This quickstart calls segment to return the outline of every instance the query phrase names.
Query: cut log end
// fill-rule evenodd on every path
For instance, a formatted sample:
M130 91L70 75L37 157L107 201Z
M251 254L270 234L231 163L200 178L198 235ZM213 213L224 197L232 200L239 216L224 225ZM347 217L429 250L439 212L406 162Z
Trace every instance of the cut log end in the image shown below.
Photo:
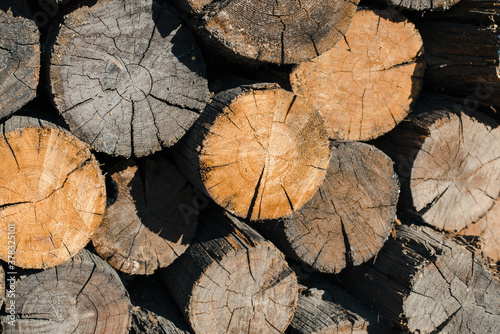
M105 207L106 196L104 180L98 164L86 144L64 131L48 127L29 127L5 132L0 137L0 154L3 158L0 173L2 184L0 191L0 220L2 227L1 240L7 245L8 230L12 229L16 237L16 265L25 268L40 268L51 267L66 261L78 252L88 243L91 235L100 224ZM0 250L0 256L4 261L8 261L7 246Z
M111 168L110 177L117 190L116 200L107 208L102 223L91 238L98 254L102 257L116 269L129 274L152 274L156 269L168 266L186 250L196 230L197 222L197 210L192 208L195 198L192 189L174 165L161 156L154 156L135 161L129 160Z
M83 333L106 334L110 333L121 334L127 334L130 323L130 301L127 293L120 279L114 270L101 259L87 251L83 250L69 262L47 270L41 271L22 277L16 281L15 313L17 317L13 327L8 322L7 317L2 317L2 324L7 333L55 333L68 334L78 332Z
M192 292L192 296L189 305L188 316L195 332L204 333L241 332L241 330L247 328L249 332L257 330L267 333L278 333L284 331L292 319L297 297L290 292L297 289L297 281L292 271L285 263L282 255L273 247L259 246L248 250L243 250L232 253L208 267ZM217 278L214 282L211 278Z
M0 119L7 117L18 110L36 96L36 89L39 81L40 59L40 46L39 42L40 36L38 29L34 21L21 16L14 15L10 9L6 12L0 9L0 48Z
M199 158L199 166L204 188L216 202L237 216L253 220L264 219L272 219L289 215L312 197L323 180L328 166L329 148L321 116L303 100L280 88L242 90L226 105L218 102L220 96L216 96L205 112L215 119L204 137Z
M241 0L222 2L207 6L205 10L199 10L205 2L187 0L179 1L193 12L200 12L204 14L201 22L197 24L200 33L211 46L219 50L234 60L252 62L259 61L280 64L293 64L310 59L329 50L344 34L357 7L357 0L351 1L338 0L334 1L317 0L304 2L292 0L277 2L273 0L259 1Z
M449 8L461 0L387 0L385 1L395 6L399 6L408 9L418 11L430 10L437 9L441 9L445 10Z
M51 36L54 42L50 63L50 77L55 104L70 126L75 135L87 142L97 151L113 155L142 157L174 144L182 137L196 119L209 98L208 84L205 75L205 66L201 53L188 29L184 27L168 5L155 0L136 1L124 6L122 1L101 1L90 7L81 7L65 17L64 24Z
M414 25L401 17L392 15L385 11L360 10L356 12L345 36L331 50L316 58L298 65L291 73L290 80L294 93L309 100L325 119L325 126L330 139L347 140L368 140L373 139L389 131L405 118L410 110L410 106L419 94L422 84L424 66L420 56L423 47L421 38Z

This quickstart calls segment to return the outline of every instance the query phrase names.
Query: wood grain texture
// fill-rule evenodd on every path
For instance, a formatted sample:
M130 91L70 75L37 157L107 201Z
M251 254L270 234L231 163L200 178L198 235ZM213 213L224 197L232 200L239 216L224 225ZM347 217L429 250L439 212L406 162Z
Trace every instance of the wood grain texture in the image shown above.
M163 156L155 155L150 157L134 160L129 160L107 167L107 172L111 180L109 184L116 189L117 194L112 204L107 207L101 224L92 237L92 241L97 253L116 269L126 273L135 275L141 274L151 275L156 269L168 266L186 250L196 230L197 224L197 211L193 209L189 212L189 221L185 213L187 209L192 207L195 196L193 190L177 168Z
M459 233L462 235L471 236L479 236L480 238L481 251L493 261L496 263L500 262L500 202L498 199L492 209L484 216L477 221L471 224Z
M347 269L340 274L340 281L349 288L351 292L380 311L383 315L410 332L429 333L495 333L500 331L500 302L498 298L500 291L500 283L492 278L481 256L465 245L427 227L401 225L396 227L396 239L390 239L378 255L377 260L357 267Z
M292 320L298 297L298 289L296 277L285 261L283 254L270 243L253 230L235 218L212 211L207 211L201 216L197 233L188 250L176 261L162 272L165 283L195 333L282 333Z
M373 146L364 143L350 142L332 142L330 161L325 180L316 193L302 208L285 218L256 225L259 230L282 250L286 255L303 262L321 272L330 273L337 273L347 266L359 265L373 257L381 248L389 236L396 214L396 207L399 191L397 176L393 169L393 162L387 155Z
M318 110L325 120L325 126L330 139L343 140L368 140L373 139L391 130L408 115L411 105L421 90L424 69L423 61L420 57L423 50L422 40L414 25L403 17L387 11L360 10L355 13L352 22L343 39L339 40L333 48L320 56L299 64L290 74L290 81L294 93L307 99Z
M0 119L7 117L18 110L30 101L36 96L36 89L39 81L40 61L40 35L37 27L34 21L28 18L30 16L20 16L18 7L26 5L12 0L4 0L0 7L0 115Z
M347 29L357 6L358 1L337 0L331 1L322 0L302 1L298 0L270 1L233 0L229 1L212 1L176 0L180 7L194 13L198 14L192 23L202 38L207 42L209 46L220 51L232 60L252 62L256 61L283 64L293 64L312 58L329 50L343 35Z
M411 115L393 131L376 143L395 161L395 170L400 176L402 184L400 202L402 209L417 214L427 223L440 230L459 231L488 212L499 196L500 185L497 181L500 177L500 129L494 120L483 114L465 109L461 105L450 103L444 99L436 97L421 98Z
M243 86L216 94L188 134L176 149L176 161L189 180L212 198L218 204L237 216L253 220L264 219L273 219L289 215L307 202L314 194L325 177L329 156L329 147L321 116L302 99L274 85L264 84L260 85Z
M27 272L16 280L16 311L17 319L14 326L8 325L6 316L0 318L5 334L54 334L86 333L99 334L127 334L130 323L130 301L127 293L119 277L113 269L97 256L86 250L82 250L71 261L43 271Z
M54 102L76 136L89 143L95 150L113 155L142 157L175 144L193 123L207 102L209 95L203 58L189 30L183 26L170 7L165 2L154 0L126 1L117 0L107 1L101 0L91 7L83 6L67 15L59 28L54 30L51 37L53 41L50 62L50 79Z
M8 227L14 224L16 239L16 265L25 268L41 268L52 267L68 260L82 249L89 241L92 234L101 222L105 207L106 195L104 179L98 163L86 144L54 124L35 117L22 115L13 117L0 126L0 155L2 159L0 171L0 241L7 245ZM7 262L7 246L0 249L0 258Z

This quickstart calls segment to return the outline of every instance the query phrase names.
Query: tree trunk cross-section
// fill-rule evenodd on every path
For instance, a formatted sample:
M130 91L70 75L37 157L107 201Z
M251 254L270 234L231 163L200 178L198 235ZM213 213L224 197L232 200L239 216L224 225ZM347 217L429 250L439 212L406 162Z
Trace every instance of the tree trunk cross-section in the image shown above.
M17 319L14 326L8 325L5 316L1 319L5 334L69 334L73 333L98 334L127 334L130 323L130 301L127 293L120 279L114 270L105 262L97 256L84 249L69 262L50 269L23 276L16 281L16 311Z
M15 112L35 97L39 78L40 60L40 56L39 31L34 21L24 17L14 15L11 10L5 11L0 6L0 114L0 119L8 116ZM15 2L7 0L7 3Z
M207 1L177 0L181 7L189 10L198 14L199 18L195 25L198 31L210 46L223 52L235 60L245 60L267 62L281 64L293 64L310 59L325 52L333 47L346 31L357 7L358 0L317 0L307 1L293 0L277 1L273 0L257 1L249 0Z
M16 247L15 262L17 266L25 268L42 268L55 266L68 260L82 249L88 242L92 234L99 225L104 213L106 198L105 183L98 164L87 145L70 134L48 122L26 116L14 116L0 126L0 154L2 158L0 172L0 242L7 245L9 226L14 226ZM0 247L0 259L8 261L7 247Z
M203 191L207 193L220 205L237 216L253 220L264 219L273 219L289 215L312 197L323 180L328 166L329 154L328 141L321 116L302 99L278 87L264 84L260 86L243 86L216 94L190 132L178 147L176 157L187 177Z
M296 276L288 266L282 253L253 230L235 218L211 211L202 213L197 233L188 250L163 272L163 278L170 292L185 315L195 333L201 334L208 333L218 334L223 333L283 333L293 318L298 296L298 288Z
M135 160L129 160L109 168L110 176L116 186L118 194L115 202L110 205L106 210L103 221L92 237L92 241L98 254L116 269L129 274L152 274L158 267L165 267L169 265L186 250L196 230L197 220L190 210L188 218L182 211L192 207L195 199L194 192L177 168L162 156L154 156Z
M463 244L456 242L452 239L427 227L401 225L396 228L397 239L390 239L378 255L376 261L344 270L339 277L341 282L347 286L353 294L369 303L386 317L413 333L478 333L500 333L500 283L494 280L485 266L482 258Z
M204 62L191 34L181 23L167 4L156 0L124 1L118 0L101 0L91 7L81 7L66 16L56 36L52 36L55 42L52 48L50 63L50 80L55 103L75 135L90 144L95 150L114 155L141 157L173 145L190 127L204 107L209 96Z
M393 128L406 117L410 110L410 106L419 94L422 85L423 69L423 61L419 58L423 47L420 36L414 25L401 16L392 15L387 11L358 10L355 14L347 33L333 48L322 55L311 60L300 64L290 73L290 81L294 93L309 100L325 119L325 126L330 139L345 140L370 140L382 135Z
M353 142L333 143L329 167L324 181L314 196L301 208L288 217L258 225L266 236L289 256L303 262L319 271L327 273L337 273L347 266L358 265L373 257L382 247L389 235L396 215L396 207L399 191L399 187L392 160L381 151L368 144Z
M454 105L440 98L422 98L410 116L393 131L379 140L379 146L395 161L396 171L401 178L401 206L409 212L417 213L427 223L441 230L458 231L487 213L499 197L500 188L500 128L494 120L487 116L477 112L467 110L458 104Z

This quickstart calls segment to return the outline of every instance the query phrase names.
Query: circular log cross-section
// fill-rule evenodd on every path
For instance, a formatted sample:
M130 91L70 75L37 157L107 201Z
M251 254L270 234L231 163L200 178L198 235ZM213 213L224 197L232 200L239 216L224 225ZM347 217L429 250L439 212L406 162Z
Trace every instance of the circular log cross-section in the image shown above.
M92 155L88 146L84 143L65 131L51 126L46 122L41 123L45 126L40 126L37 119L20 116L15 116L0 126L0 154L2 158L0 170L0 241L7 247L0 247L0 258L8 262L8 236L14 233L16 246L15 265L24 268L43 268L55 266L68 260L82 249L89 241L92 234L100 223L105 209L106 195L104 178L101 173L98 163ZM24 122L24 127L18 127Z
M193 183L198 185L220 205L237 216L252 220L273 219L289 215L312 197L324 179L329 158L329 149L322 118L313 108L302 99L278 87L265 85L261 87L255 86L237 88L216 94L177 150L177 159L186 175Z
M358 0L349 1L339 0L319 0L307 1L293 0L277 1L273 0L257 1L249 0L209 1L210 5L202 7L207 1L202 2L187 0L177 0L182 8L190 8L190 12L199 12L200 22L196 23L199 32L208 44L224 53L230 58L241 61L256 61L280 64L293 64L310 59L325 52L333 47L346 31L356 10Z
M176 167L162 156L153 156L140 159L136 161L130 160L120 163L108 169L109 174L117 192L116 200L107 208L101 224L92 237L92 241L97 253L116 269L129 274L152 274L158 268L165 267L169 265L186 250L196 230L197 223L195 205L195 197L192 189Z
M500 128L494 120L483 114L467 110L460 106L436 98L420 99L415 109L405 121L393 131L379 141L381 148L396 162L396 172L401 176L401 207L410 213L415 213L428 224L440 230L453 231L461 230L487 213L494 204L500 193L500 134Z
M127 293L117 273L105 262L97 256L83 249L70 262L62 264L56 267L23 276L16 281L15 313L17 318L13 326L9 325L6 318L2 316L2 324L7 333L21 333L26 334L51 333L68 334L73 333L112 334L127 334L131 319L130 312L131 304Z
M407 116L411 104L417 96L422 86L423 62L418 58L422 48L422 40L414 25L400 17L391 17L387 11L376 12L369 10L361 10L356 12L344 39L340 40L331 50L316 58L298 65L290 75L291 86L295 94L305 97L321 114L325 120L325 126L330 139L339 140L371 140L389 131Z
M298 286L296 276L287 264L283 255L278 249L245 224L233 217L229 217L210 211L200 214L200 222L197 233L191 244L191 247L163 272L163 278L171 294L184 314L195 333L201 334L238 333L283 333L293 318L298 298Z
M88 143L97 151L117 156L145 156L176 143L196 119L209 98L208 84L205 75L205 64L189 30L183 26L168 5L157 0L124 1L118 0L101 0L91 7L81 7L67 15L58 31L54 31L50 65L50 76L52 93L56 105L75 135Z
M441 9L445 10L449 8L461 0L386 0L387 3L397 6L412 10L419 11Z
M324 181L316 194L301 208L288 217L259 225L263 234L267 237L289 256L303 262L319 271L327 273L337 273L347 266L358 265L370 259L379 251L390 234L392 225L396 216L396 208L399 192L399 187L392 160L381 151L368 144L355 142L333 143L329 167Z
M40 56L39 31L34 21L21 16L15 16L11 10L6 11L0 10L0 115L0 119L8 116L15 112L35 97L39 78L40 60Z

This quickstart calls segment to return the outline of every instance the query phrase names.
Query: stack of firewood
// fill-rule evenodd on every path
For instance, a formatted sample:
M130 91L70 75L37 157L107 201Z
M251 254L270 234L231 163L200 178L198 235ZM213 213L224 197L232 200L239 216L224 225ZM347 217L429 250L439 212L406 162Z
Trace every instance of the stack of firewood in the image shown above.
M1 322L2 333L360 333L500 333L500 287L496 267L500 257L500 133L498 109L500 105L500 3L493 0L294 1L210 0L0 0L0 260Z

